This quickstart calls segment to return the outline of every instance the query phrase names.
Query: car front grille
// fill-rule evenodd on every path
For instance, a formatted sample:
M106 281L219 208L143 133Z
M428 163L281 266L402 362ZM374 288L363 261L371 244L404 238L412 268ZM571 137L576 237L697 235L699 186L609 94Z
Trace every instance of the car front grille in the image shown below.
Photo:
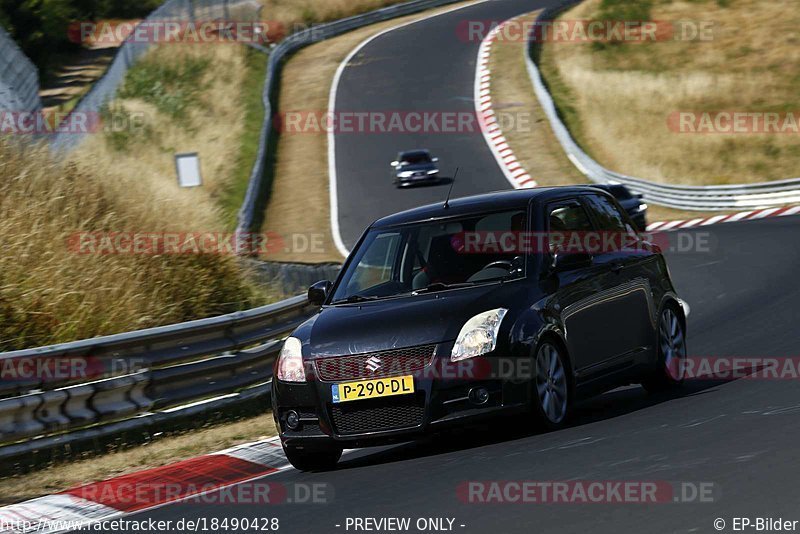
M391 398L357 401L330 405L331 417L337 434L343 435L413 428L422 425L424 413L424 394L418 393L414 395L408 395Z
M422 370L432 361L436 345L432 344L400 349L395 349L379 352L319 359L315 363L318 378L323 381L341 381L376 378L405 375Z

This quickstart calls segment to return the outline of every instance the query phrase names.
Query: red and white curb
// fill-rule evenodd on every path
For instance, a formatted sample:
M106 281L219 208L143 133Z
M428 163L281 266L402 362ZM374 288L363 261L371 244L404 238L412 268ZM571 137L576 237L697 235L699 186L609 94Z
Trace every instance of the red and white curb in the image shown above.
M536 187L537 183L517 159L498 123L492 99L491 88L491 72L489 65L492 47L503 26L511 21L511 19L493 29L485 38L479 47L474 90L474 99L477 116L483 135L499 166L510 183L515 189Z
M681 220L656 222L649 224L646 229L649 232L663 232L702 227L722 223L762 219L770 217L775 217L788 216L800 214L800 206L795 206L791 207L778 207L748 211L733 214L712 216L712 217Z
M53 533L75 530L100 521L116 519L126 515L197 497L241 483L251 481L290 468L277 437L268 440L241 445L224 451L75 488L63 492L0 508L0 534L21 534L30 532Z

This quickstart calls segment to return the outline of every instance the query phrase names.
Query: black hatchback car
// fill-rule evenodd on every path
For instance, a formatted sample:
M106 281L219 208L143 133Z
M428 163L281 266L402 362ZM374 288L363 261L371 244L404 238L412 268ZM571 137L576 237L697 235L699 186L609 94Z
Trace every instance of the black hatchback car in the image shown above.
M660 389L681 384L686 353L686 324L683 303L677 296L661 251L636 233L629 218L609 193L590 187L562 187L509 191L470 197L402 212L376 221L362 236L335 282L319 282L309 289L309 300L322 308L288 338L275 365L272 392L273 412L288 460L301 470L332 468L344 449L406 440L447 425L503 414L522 414L521 422L536 421L552 429L563 425L576 399L631 383L641 383L648 389Z

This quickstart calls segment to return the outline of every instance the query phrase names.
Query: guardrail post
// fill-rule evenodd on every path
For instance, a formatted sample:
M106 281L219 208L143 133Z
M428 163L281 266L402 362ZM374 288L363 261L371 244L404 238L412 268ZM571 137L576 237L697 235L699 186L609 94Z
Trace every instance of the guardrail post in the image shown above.
M41 396L37 395L25 395L27 396L17 397L0 401L0 425L0 441L11 441L17 439L34 435L44 430L44 425L35 418L35 412L42 402Z
M97 414L89 407L89 400L94 394L96 389L91 385L79 385L62 389L68 394L68 399L64 406L64 412L73 426L91 423L97 419Z
M93 385L95 389L95 394L90 401L90 405L94 411L98 414L100 420L105 420L118 418L125 415L138 412L138 406L130 400L129 394L137 382L131 375L95 382Z
M19 398L12 398L8 399L0 400L0 441L6 441L5 437L14 434L15 416L17 411L21 405Z
M149 410L155 402L146 395L146 389L150 382L150 374L142 372L132 376L135 382L133 387L130 392L129 397L131 401L137 405L140 412L143 412Z
M56 390L41 394L42 402L35 412L35 416L38 421L42 423L47 431L59 430L68 427L70 423L70 419L62 413L62 408L69 397L68 393L63 390Z

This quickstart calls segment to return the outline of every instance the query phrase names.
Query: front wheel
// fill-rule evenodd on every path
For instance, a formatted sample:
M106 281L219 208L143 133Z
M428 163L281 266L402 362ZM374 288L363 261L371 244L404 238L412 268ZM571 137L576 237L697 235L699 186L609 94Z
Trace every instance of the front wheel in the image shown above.
M659 321L658 342L658 367L655 373L641 384L648 392L657 392L677 387L683 383L685 376L685 365L687 356L686 339L683 324L674 310L670 307L665 307L661 314Z
M556 345L549 342L543 342L536 352L535 371L535 379L534 410L537 419L548 428L555 429L564 425L572 403L567 367L566 355Z
M288 460L292 466L301 471L321 471L333 469L336 465L341 457L343 448L332 445L323 447L307 448L299 448L284 445L283 448Z

